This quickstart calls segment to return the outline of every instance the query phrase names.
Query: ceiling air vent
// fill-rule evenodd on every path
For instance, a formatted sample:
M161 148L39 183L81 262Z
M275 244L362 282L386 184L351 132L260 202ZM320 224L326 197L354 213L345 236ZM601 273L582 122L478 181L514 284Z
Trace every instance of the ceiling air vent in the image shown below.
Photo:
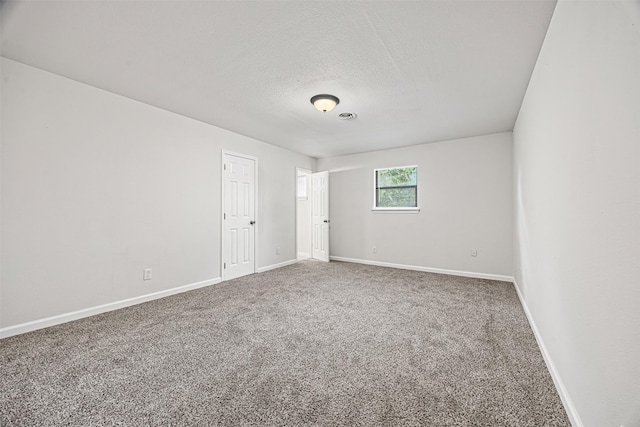
M356 118L357 116L355 113L345 112L338 114L338 118L342 120L352 120Z

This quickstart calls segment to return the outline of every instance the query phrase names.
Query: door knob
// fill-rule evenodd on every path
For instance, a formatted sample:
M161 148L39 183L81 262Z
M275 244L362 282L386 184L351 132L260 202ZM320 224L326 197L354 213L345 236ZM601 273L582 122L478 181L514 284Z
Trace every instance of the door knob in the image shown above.
M329 220L324 220L324 223L329 223Z
M255 223L255 221L253 220L249 222L250 225L254 225Z

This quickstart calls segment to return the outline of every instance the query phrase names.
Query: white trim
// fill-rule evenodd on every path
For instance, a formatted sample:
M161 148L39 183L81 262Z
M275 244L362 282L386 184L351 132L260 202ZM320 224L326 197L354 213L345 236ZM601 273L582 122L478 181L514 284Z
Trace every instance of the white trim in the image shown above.
M371 209L373 213L409 213L416 214L420 212L420 208L415 207L411 208L377 208L375 207Z
M298 252L297 255L297 259L300 260L310 259L311 258L311 254L310 253L302 252Z
M258 160L258 158L254 156L248 155L242 153L231 151L224 149L222 149L222 153L225 154L248 159L253 160L257 162Z
M178 287L126 299L93 307L54 316L3 328L0 329L0 338L5 338L60 324L115 310L162 298L173 295L220 283L222 281L220 277L211 279Z
M225 234L224 223L225 201L225 156L230 155L247 159L254 161L254 242L254 264L253 273L257 272L258 258L258 245L259 227L260 223L258 213L258 185L259 181L258 176L259 172L258 159L259 158L223 149L221 151L221 179L220 228L221 232L220 247L220 276L222 281L225 281L224 272L225 271L224 264L224 248Z
M268 265L270 266L261 267L257 269L257 273L261 273L272 270L290 265L294 264L298 261L295 259L291 260L290 260L276 264Z
M541 335L535 323L530 311L514 277L513 282L517 294L540 350L549 372L566 411L572 426L575 427L583 427L584 425L581 420L570 396L559 374L545 345Z
M466 277L493 280L511 282L513 282L513 277L511 276L500 275L463 271L427 267L410 265L399 264L367 260L348 258L343 257L331 256L330 260L379 266L418 271Z

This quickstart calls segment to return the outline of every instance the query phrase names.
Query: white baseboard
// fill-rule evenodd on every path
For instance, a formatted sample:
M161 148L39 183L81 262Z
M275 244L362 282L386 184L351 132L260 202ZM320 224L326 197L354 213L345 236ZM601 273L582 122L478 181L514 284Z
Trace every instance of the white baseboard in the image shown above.
M511 282L513 282L513 277L511 276L500 275L462 271L443 269L409 265L391 263L376 261L357 259L333 256L330 256L331 260L355 263L402 269L450 275L465 277L484 279Z
M119 309L177 294L204 287L220 283L222 278L215 278L178 287L110 303L59 315L7 327L0 329L0 338L5 338L68 322Z
M307 259L311 258L311 255L309 253L303 252L298 252L297 257L298 260Z
M294 259L292 260L285 261L280 263L267 266L258 268L256 271L258 273L262 273L271 270L283 267L294 264L298 261Z
M570 396L557 370L545 345L541 335L537 327L514 277L513 282L517 294L541 352L544 360L566 411L570 421L573 427L583 427L584 425L581 420Z

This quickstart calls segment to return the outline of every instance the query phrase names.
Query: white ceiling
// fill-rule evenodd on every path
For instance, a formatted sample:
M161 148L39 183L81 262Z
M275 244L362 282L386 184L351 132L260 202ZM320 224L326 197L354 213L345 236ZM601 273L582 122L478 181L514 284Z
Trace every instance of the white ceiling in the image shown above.
M2 55L9 58L223 128L315 157L322 157L390 148L512 130L555 5L555 0L441 1L158 1L45 1L3 2L1 11ZM342 100L334 112L322 113L314 109L309 99L317 93L331 93ZM356 112L358 119L344 122L336 117L340 112Z

